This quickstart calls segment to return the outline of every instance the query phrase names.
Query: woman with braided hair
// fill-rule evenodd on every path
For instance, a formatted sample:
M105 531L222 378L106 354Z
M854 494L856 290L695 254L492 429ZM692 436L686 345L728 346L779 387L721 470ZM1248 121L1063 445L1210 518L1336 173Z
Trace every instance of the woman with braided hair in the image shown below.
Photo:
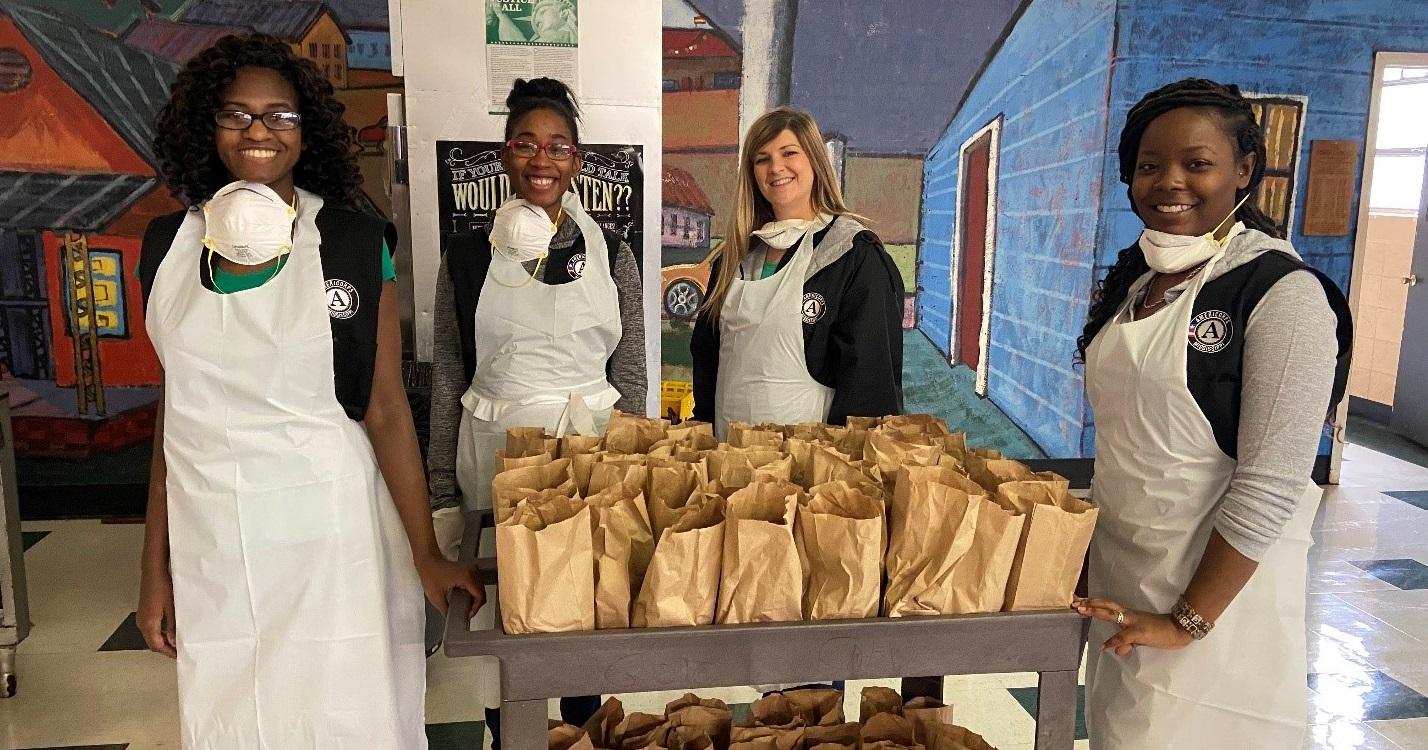
M1129 111L1119 144L1120 176L1145 230L1119 257L1093 295L1088 322L1078 342L1097 429L1093 498L1102 515L1090 552L1089 597L1073 605L1093 621L1087 677L1087 716L1092 748L1099 750L1200 747L1298 748L1306 730L1307 694L1304 618L1307 550L1320 491L1310 479L1326 411L1342 392L1350 333L1344 297L1326 277L1306 265L1254 203L1265 168L1265 141L1248 102L1233 85L1191 78L1152 91Z

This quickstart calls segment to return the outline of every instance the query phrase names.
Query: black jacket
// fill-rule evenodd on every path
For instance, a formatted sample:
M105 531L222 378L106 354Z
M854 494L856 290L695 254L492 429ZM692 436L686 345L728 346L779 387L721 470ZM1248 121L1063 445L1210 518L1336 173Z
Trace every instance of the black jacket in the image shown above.
M843 425L849 416L883 416L897 414L902 411L902 321L905 292L900 272L874 232L864 229L855 235L849 248L828 247L823 242L837 223L852 219L840 218L814 235L815 262L809 266L810 275L804 282L805 301L820 295L824 311L813 320L805 316L803 329L807 368L812 378L835 391L827 422ZM697 318L690 345L693 362L694 419L713 422L720 352L719 330L707 311ZM710 280L711 290L724 269L715 264ZM797 250L796 245L780 260L779 269L787 265Z

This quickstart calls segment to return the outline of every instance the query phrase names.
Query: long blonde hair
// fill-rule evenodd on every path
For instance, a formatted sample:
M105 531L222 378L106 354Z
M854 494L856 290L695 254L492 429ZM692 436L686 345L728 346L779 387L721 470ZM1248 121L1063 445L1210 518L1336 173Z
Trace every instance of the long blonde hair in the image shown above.
M809 113L784 105L766 112L752 124L745 136L741 150L738 182L733 210L729 218L723 243L716 252L715 262L719 272L718 279L708 294L702 310L717 320L724 300L737 275L737 269L749 252L751 233L774 219L773 208L759 190L754 177L754 161L759 150L786 130L792 131L811 163L814 175L814 183L810 197L816 213L854 216L845 205L837 177L834 172L821 131Z

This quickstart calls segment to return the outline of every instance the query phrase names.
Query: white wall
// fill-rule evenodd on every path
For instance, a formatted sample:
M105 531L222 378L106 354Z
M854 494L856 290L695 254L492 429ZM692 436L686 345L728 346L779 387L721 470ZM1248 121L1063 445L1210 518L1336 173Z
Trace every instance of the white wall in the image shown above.
M504 133L504 116L489 114L484 39L484 0L389 0L392 11L393 70L404 77L410 167L416 354L419 361L431 361L434 281L439 264L436 140L500 140ZM662 7L661 0L580 0L580 76L577 93L583 114L581 139L590 143L642 144L644 163L644 247L634 249L643 253L647 358L650 380L648 410L657 414L659 401L660 317L658 300L660 279Z

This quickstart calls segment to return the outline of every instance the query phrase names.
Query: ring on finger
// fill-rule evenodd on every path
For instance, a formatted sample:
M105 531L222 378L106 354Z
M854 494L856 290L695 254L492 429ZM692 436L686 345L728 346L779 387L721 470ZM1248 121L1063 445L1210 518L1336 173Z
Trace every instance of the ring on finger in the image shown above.
M1125 611L1117 611L1115 621L1116 626L1123 626L1125 623Z

